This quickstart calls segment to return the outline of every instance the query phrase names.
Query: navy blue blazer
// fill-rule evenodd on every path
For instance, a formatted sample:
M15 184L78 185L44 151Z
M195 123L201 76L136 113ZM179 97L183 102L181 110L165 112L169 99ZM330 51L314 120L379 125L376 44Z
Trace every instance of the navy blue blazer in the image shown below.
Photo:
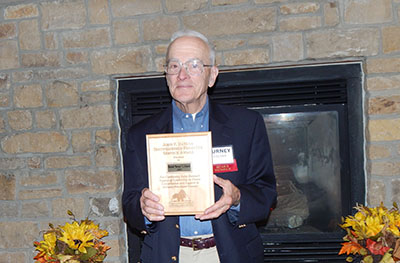
M240 205L240 210L237 222L233 224L229 219L226 213L217 218L212 220L213 231L221 263L263 262L263 250L262 241L255 223L267 219L271 207L276 201L276 187L269 143L264 122L259 113L240 107L223 105L209 101L210 110L209 127L212 134L212 147L232 145L238 168L236 172L219 173L218 176L229 180L240 189L241 194ZM124 167L124 189L122 199L123 211L128 224L139 231L147 230L144 240L141 253L141 262L148 263L175 262L179 261L179 218L175 216L166 216L165 220L153 223L150 229L146 228L139 201L142 189L148 186L146 146L145 134L172 133L172 106L167 109L133 126L128 133L126 149L123 157ZM222 189L215 184L215 201L222 196Z

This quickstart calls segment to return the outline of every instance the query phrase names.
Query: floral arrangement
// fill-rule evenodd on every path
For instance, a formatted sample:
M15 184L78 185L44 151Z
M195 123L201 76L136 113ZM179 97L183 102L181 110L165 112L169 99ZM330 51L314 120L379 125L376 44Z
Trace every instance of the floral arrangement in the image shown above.
M71 223L67 223L63 226L54 227L50 222L49 227L51 228L44 232L43 237L43 241L37 242L35 240L34 245L38 253L34 258L36 263L45 263L49 262L54 263L96 263L103 262L106 256L106 251L111 248L107 246L100 239L108 235L107 230L102 230L92 221L87 219L83 220L79 223L77 222L73 213L68 210L68 215L72 216L73 222Z
M348 233L343 238L345 242L343 243L339 254L356 255L356 257L361 257L363 263L389 263L400 262L400 214L399 209L396 203L393 204L393 208L389 209L382 204L372 209L362 205L358 205L354 208L358 211L354 216L348 216L342 219L343 224L339 225ZM347 262L351 262L355 259L350 255L346 260Z

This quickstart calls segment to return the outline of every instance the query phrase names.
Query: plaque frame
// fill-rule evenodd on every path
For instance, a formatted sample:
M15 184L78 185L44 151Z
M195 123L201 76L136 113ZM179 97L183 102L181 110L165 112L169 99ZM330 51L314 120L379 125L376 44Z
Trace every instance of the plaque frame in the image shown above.
M146 134L146 140L148 171L149 189L154 193L160 197L160 202L164 207L165 215L192 215L204 213L204 210L214 204L214 191L213 172L211 131L205 132L177 133L155 134Z

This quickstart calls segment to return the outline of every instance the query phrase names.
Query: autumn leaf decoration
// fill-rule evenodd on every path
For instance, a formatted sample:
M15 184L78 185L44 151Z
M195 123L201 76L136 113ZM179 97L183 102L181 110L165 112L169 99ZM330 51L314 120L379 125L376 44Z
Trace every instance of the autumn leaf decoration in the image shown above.
M49 262L56 263L99 263L103 262L107 254L106 251L110 249L101 239L109 234L108 232L99 228L93 221L86 219L79 222L76 220L74 214L68 210L68 215L72 217L73 221L72 223L67 223L63 226L54 227L52 224L49 224L49 229L43 233L43 240L39 242L37 241L34 242L35 250L39 252L34 258L36 263L45 263Z
M392 263L400 261L400 213L397 204L393 202L393 207L390 209L386 208L381 202L380 206L372 208L361 205L355 207L356 211L355 215L342 218L342 224L340 225L347 233L343 238L344 242L338 254L346 254L350 256L346 258L346 262L351 262L357 257L361 257L363 263Z

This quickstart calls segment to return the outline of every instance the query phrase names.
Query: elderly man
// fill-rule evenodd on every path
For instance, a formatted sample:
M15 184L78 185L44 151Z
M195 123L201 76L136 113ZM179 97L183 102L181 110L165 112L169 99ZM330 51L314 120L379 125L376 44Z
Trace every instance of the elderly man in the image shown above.
M240 107L221 105L213 102L208 98L207 90L213 86L218 75L218 69L215 65L215 52L205 36L195 31L180 31L173 35L167 51L165 71L167 83L173 100L167 109L133 126L129 131L126 150L124 154L124 176L123 209L129 225L145 234L140 257L143 263L186 262L221 262L225 263L246 262L263 262L263 250L262 241L255 223L266 219L272 206L276 199L275 181L268 139L263 118L257 113ZM214 189L216 202L202 213L194 216L164 216L164 208L159 202L159 197L148 189L146 145L146 134L190 132L200 132L203 131L212 131L212 148L231 147L235 162L233 168L214 175Z

